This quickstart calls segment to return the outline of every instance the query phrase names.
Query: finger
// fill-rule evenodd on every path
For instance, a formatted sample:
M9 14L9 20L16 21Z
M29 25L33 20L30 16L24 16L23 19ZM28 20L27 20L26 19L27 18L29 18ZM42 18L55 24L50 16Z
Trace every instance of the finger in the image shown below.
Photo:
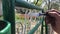
M51 26L55 26L55 19L53 18L51 18L47 16L45 18L45 23L47 24L51 24Z
M50 23L50 20L48 16L46 16L45 19L45 23L48 24Z
M59 14L60 14L60 12L59 11L55 9L51 9L51 10L46 11L49 12L55 12Z
M59 17L59 14L56 12L48 12L48 14L52 17L57 17L55 18Z

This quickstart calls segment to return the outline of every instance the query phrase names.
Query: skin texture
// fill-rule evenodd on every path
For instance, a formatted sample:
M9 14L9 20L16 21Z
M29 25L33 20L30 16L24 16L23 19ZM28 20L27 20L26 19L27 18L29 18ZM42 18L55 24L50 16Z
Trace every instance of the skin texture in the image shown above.
M53 30L58 34L60 34L60 12L54 9L50 10L49 9L46 13L46 15L45 20L46 24L51 24Z

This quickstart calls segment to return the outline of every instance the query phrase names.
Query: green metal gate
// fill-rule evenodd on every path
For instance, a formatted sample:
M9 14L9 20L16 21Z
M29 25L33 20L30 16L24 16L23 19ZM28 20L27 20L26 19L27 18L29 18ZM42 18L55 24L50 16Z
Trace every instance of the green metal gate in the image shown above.
M36 10L40 10L42 14L43 12L44 14L44 9L34 5L28 3L22 0L2 0L3 8L3 14L4 20L6 20L10 22L11 24L11 34L15 34L15 11L14 13L15 6L22 7L29 9L31 9L32 11L32 9ZM42 16L39 20L38 24L37 22L35 26L36 27L34 27L27 33L30 34L34 34L36 30L37 30L40 25L43 25L41 26L41 30L40 34L45 34L49 34L48 31L48 26L45 24L44 26L45 21L44 23L44 17L46 16ZM45 33L44 33L43 28L44 30L45 29ZM25 27L27 26L25 25L24 25ZM21 22L20 24L22 25ZM23 26L22 27L23 29ZM25 31L24 30L24 32L25 32ZM45 28L44 28L44 27L45 27Z

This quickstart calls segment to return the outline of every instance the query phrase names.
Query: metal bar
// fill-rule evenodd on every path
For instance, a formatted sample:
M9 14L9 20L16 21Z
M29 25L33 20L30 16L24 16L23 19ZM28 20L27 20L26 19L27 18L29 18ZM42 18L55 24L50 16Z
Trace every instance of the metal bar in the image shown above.
M44 24L44 15L41 19L42 23L41 30L41 34L43 34L43 30Z
M45 24L45 31L46 29L45 34L48 34L48 26L49 25Z
M43 15L41 19L42 21L41 32L41 34L45 34L44 33L43 31L45 30L43 30L44 24L44 17ZM44 13L44 9L43 8L42 13Z
M29 31L28 34L34 34L34 33L38 28L43 21L43 19L41 19L39 23L36 24L34 28Z
M48 26L45 22L45 31L46 29L45 34L48 34ZM48 0L48 10L50 10L51 9L50 4L50 0Z
M33 29L28 32L28 34L34 34L34 33L38 28L40 25L40 23L37 23Z
M16 1L15 5L19 7L24 7L25 8L32 9L41 10L41 8L37 6L34 5L22 0L16 0L15 3Z
M3 16L4 20L9 21L11 24L11 34L15 34L15 15L14 8L15 0L2 0L2 4L3 10Z
M25 17L24 28L24 34L26 34L26 27L27 23L26 25L27 18L26 20L27 16L26 15L28 11L27 9L25 13Z

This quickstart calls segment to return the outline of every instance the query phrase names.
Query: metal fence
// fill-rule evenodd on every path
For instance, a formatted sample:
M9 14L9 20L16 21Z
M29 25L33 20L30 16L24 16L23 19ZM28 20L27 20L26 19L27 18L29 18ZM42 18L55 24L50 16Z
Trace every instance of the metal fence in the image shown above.
M27 16L28 15L28 13L39 13L39 12L42 13L42 11L39 11L39 10L37 11L37 10L26 9L26 8L23 8L21 9L21 7L19 8L19 7L16 7L16 9L19 9L17 10L18 12L15 13L18 14L19 17L19 20L16 20L16 25L15 26L16 26L16 34L53 34L53 32L51 26L49 25L49 27L46 27L46 25L44 21L44 16L34 17L34 16ZM20 11L20 9L25 12L25 14L21 14L19 11ZM29 12L28 12L29 11ZM19 12L19 13L18 13Z
M44 22L44 16L42 16L40 18L36 18L36 17L31 17L32 16L28 17L26 14L27 14L28 11L29 10L29 12L34 13L35 10L35 8L36 10L42 10L39 12L44 13L44 8L43 8L45 4L45 2L41 5L41 8L37 6L30 4L22 0L2 0L2 4L3 6L2 6L3 7L3 16L5 21L6 20L9 21L11 23L11 34L15 34L15 26L16 26L16 32L17 34L50 34L51 32L50 30L51 30L51 27L49 27L45 24L45 22ZM25 9L28 9L25 11L25 15L22 17L21 19L18 18L19 20L16 21L16 23L15 23L15 12L14 11L15 8L14 8L15 6L19 6L19 7L25 7ZM49 5L47 6L49 10L50 9L50 6L49 5L50 5L50 2ZM22 16L19 13L20 17ZM22 18L24 18L23 20ZM34 9L34 12L33 9ZM23 10L24 11L24 10ZM37 12L37 11L36 11ZM16 24L16 25L15 24Z

